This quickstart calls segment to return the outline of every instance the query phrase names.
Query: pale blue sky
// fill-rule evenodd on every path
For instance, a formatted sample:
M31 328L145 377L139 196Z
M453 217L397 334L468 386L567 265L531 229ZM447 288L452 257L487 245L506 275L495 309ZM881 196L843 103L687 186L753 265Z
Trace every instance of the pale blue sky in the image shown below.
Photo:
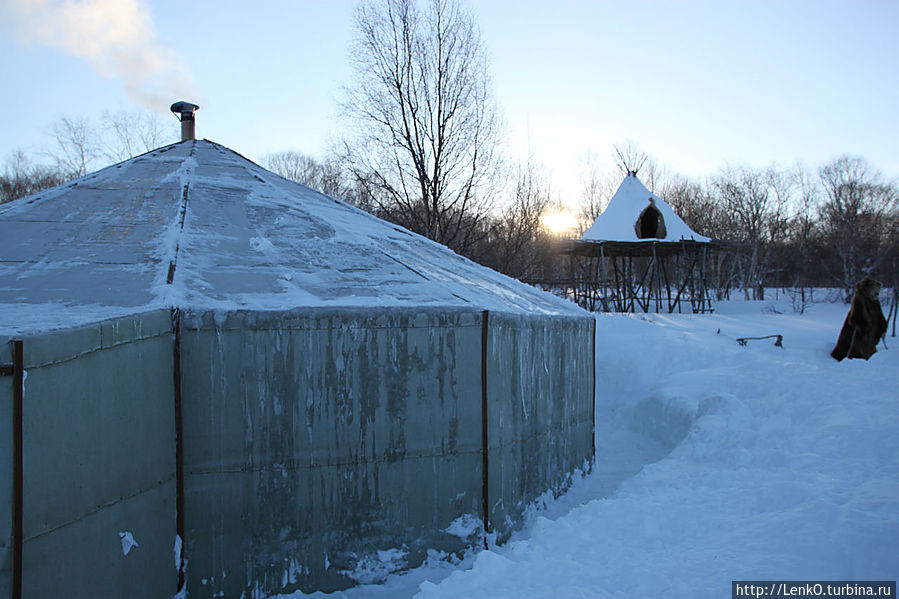
M550 172L555 192L574 203L585 153L592 152L607 161L613 143L631 140L672 170L694 177L713 173L726 162L756 166L802 161L812 167L843 153L859 154L890 176L899 175L899 0L810 1L679 1L473 0L468 3L476 15L491 59L495 95L506 122L510 153L524 157L530 148ZM351 80L347 45L353 34L354 0L299 0L242 2L94 0L101 13L144 14L142 37L155 53L193 78L194 86L164 83L156 90L165 113L170 102L182 98L201 104L196 132L256 160L267 152L294 149L318 156L341 131L336 105L341 85ZM35 152L45 142L48 125L60 115L98 117L102 109L135 109L122 76L103 77L84 57L95 36L64 44L58 31L48 33L23 20L16 4L42 5L53 20L62 12L54 0L0 0L0 82L0 161L15 147ZM136 70L128 60L109 66L109 55L100 53L107 70ZM162 82L177 79L161 72Z

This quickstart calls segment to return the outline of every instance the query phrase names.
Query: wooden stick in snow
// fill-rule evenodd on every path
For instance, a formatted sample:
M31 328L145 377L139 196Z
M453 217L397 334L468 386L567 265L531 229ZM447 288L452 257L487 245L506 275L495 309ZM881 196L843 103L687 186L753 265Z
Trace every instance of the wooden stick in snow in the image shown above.
M739 338L735 340L742 346L746 346L749 340L762 340L772 338L776 338L774 346L783 348L782 339L783 341L783 335L779 334L770 335L759 337L749 337Z

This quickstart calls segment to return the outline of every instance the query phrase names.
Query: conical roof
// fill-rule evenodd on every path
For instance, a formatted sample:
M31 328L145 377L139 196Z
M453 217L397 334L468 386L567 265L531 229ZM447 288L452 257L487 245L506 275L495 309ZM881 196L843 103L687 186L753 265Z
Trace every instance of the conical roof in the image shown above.
M476 264L438 244L341 202L273 174L225 147L206 140L192 140L164 147L50 190L0 206L0 334L54 328L163 307L224 310L284 310L307 307L445 306L474 308L516 313L583 314L578 306Z
M710 238L702 236L690 229L665 201L648 190L637 177L635 173L629 173L625 178L611 199L608 206L581 237L581 241L596 242L606 241L623 242L676 242L682 240L690 240L698 242L711 242ZM661 218L659 226L649 226L650 217ZM654 208L658 214L653 213Z

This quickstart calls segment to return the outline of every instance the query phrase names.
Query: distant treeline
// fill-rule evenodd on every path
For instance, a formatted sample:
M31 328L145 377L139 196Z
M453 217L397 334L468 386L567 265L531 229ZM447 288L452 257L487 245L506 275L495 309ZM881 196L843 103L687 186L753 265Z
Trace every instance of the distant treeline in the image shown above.
M667 201L693 230L722 242L710 272L719 297L729 297L732 290L740 290L749 299L762 299L766 287L798 288L841 287L849 294L856 282L868 275L881 281L886 287L899 288L899 187L860 157L841 156L813 169L798 165L791 168L726 166L707 178L693 179L666 170L646 156L638 175L652 191ZM605 207L631 164L619 159L618 167L606 173L587 165L583 176L577 228L561 233L549 230L541 221L543 214L563 208L551 200L550 184L542 169L531 161L506 173L498 186L502 191L493 211L471 226L473 242L459 253L511 276L527 280L553 280L569 258L556 254L560 237L578 237ZM374 187L348 175L337 158L321 162L293 151L265 156L262 165L286 177L345 200L388 220L399 220L366 192Z

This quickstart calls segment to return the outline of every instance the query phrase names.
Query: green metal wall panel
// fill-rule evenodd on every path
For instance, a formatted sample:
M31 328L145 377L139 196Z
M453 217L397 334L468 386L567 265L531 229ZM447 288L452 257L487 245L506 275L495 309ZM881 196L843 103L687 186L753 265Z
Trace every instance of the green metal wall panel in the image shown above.
M231 596L259 586L268 592L342 588L365 578L367 569L378 567L378 551L392 551L411 567L423 561L427 548L460 549L471 543L441 531L462 514L479 514L481 503L480 314L476 312L385 310L376 313L344 310L305 314L230 313L217 321L212 314L186 316L182 333L185 440L185 518L191 595L210 596L219 591Z
M499 542L504 541L521 521L524 512L533 501L546 492L556 495L567 489L572 471L591 467L593 456L593 405L592 320L560 317L518 316L490 312L487 355L489 472L488 499L491 526Z
M174 509L174 423L171 336L165 311L119 319L80 328L31 336L24 339L26 376L23 421L24 507L23 596L95 597L100 596L156 597L174 594L177 580L172 548L175 542ZM119 532L130 532L139 546L124 554Z

